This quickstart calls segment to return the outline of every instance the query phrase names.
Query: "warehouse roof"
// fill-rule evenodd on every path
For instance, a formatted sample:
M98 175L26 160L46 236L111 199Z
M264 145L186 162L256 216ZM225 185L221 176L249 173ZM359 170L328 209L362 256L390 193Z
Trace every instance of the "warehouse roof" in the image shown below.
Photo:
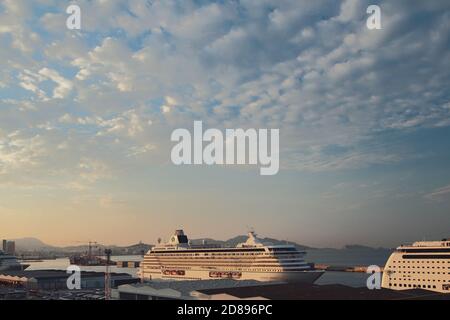
M397 291L385 289L375 290L370 290L366 288L355 288L337 284L327 285L293 284L276 284L264 286L255 286L236 288L198 289L200 293L211 296L216 295L228 295L243 299L254 297L261 297L269 299L282 300L339 300L395 300L418 299L450 299L450 295L441 294L424 290L413 290Z
M175 281L171 280L159 280L136 284L130 284L119 286L119 291L123 293L141 294L146 295L177 298L192 299L197 295L196 293L200 290L210 289L237 288L252 286L262 287L270 283L251 280L214 279L216 280L186 280L182 281L178 280Z
M63 270L26 270L24 271L0 271L0 277L6 277L11 278L11 277L28 279L32 278L39 279L56 279L60 278L65 280L70 274ZM81 271L81 274L83 278L90 277L105 277L105 272ZM122 276L131 277L131 275L124 273L111 273L112 277Z

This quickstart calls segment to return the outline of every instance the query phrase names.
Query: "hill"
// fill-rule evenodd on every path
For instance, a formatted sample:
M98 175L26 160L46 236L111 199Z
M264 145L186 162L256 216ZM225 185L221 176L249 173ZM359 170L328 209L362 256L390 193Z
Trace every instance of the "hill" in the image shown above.
M36 238L30 237L26 237L24 238L14 239L16 247L16 251L51 251L56 249L57 248L47 244Z
M200 244L204 242L211 244L215 244L220 245L226 247L234 247L238 244L246 241L248 237L244 235L241 235L234 237L225 241L217 240L206 238L195 239L191 240L191 243L196 244ZM293 242L274 239L272 238L260 238L265 243L269 243L273 245L285 245L287 244L296 246L298 249L303 250L312 249L310 247Z

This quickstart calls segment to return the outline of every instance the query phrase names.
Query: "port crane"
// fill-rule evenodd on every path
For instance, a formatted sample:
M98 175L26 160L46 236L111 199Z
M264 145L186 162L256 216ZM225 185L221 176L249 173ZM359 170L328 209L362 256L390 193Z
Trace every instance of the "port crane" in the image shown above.
M88 241L88 252L82 255L76 254L70 257L70 263L74 265L89 266L102 266L106 264L104 263L107 263L111 265L115 264L115 263L111 261L107 261L107 260L101 257L101 253L100 251L98 255L94 254L93 254L92 250L94 247L98 247L96 241Z
M78 243L84 243L82 244L88 243L88 250L87 255L88 257L92 257L92 249L97 247L97 246L98 243L95 241L88 240L90 241L75 241Z
M97 247L97 242L93 241L89 241L88 244L88 256L91 257L92 257L92 250L94 244L94 247Z

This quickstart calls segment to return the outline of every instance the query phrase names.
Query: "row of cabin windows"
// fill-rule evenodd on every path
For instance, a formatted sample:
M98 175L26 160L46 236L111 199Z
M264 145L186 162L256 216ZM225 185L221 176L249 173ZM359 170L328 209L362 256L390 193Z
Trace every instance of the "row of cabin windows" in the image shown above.
M220 270L223 271L244 271L251 272L255 271L270 272L275 272L279 273L284 272L284 270L276 269L257 269L254 268L250 269L238 269ZM289 271L304 271L301 269L293 269ZM183 277L183 279L187 279L189 278ZM153 268L148 268L151 269L155 269ZM159 274L158 272L157 274Z
M292 263L305 265L307 264L304 260L298 259L267 259L263 260L247 259L242 258L240 259L223 259L213 258L193 259L177 258L175 259L162 259L155 261L145 261L145 263L152 264L169 264L173 263L190 264L206 263L219 264L227 263L232 264L240 263L247 264L260 264L264 263L275 264L294 264Z
M403 268L403 269L407 268L409 269L413 268L432 269L441 269L439 268L446 269L450 269L450 266L446 267L445 267L443 263L442 265L433 266L429 266L419 265L420 266L412 265L406 265L408 266L402 265L398 265L399 268ZM395 264L391 266L393 267L397 267ZM395 260L394 263L396 263Z
M197 258L210 259L216 259L231 258L232 255L220 256L215 256L217 255L212 256L204 255L189 256L181 255L171 255L167 254L165 255L160 256L156 257L159 259L163 259L169 257L174 257L180 259L192 259L193 257ZM251 258L277 259L278 260L294 259L298 260L302 258L301 257L296 255L282 255L284 256L276 255L267 255L269 256L257 257L249 257ZM145 259L148 260L154 260L154 258L150 259ZM239 256L240 258L243 256Z
M450 260L446 261L446 260L427 260L401 260L397 261L393 261L393 263L402 263L406 264L413 263L430 263L432 264L437 263L441 263L445 264L447 262L449 264L450 264Z
M450 272L446 273L444 272L440 273L442 272L421 272L417 271L419 272L411 271L402 271L404 272L399 272L397 273L410 274L436 274L440 275L441 273L442 275L449 274L450 276Z
M198 256L202 255L206 256L210 255L215 256L246 256L250 255L252 256L254 255L259 256L263 255L270 256L274 256L274 253L209 253L195 253L187 254L173 253L175 254L162 252L162 257L163 256L183 256L187 257ZM287 254L295 256L299 256L299 254L298 254L290 252L283 255L283 256L287 255ZM276 256L280 254L278 251L275 255ZM160 254L161 252L157 252L157 254Z
M414 279L402 278L398 278L399 281L417 281L422 282L420 281L427 282L441 282L441 280L439 279ZM450 283L450 280L442 280L443 283L447 283L446 282ZM393 278L389 280L392 280L394 281L398 279L397 278Z
M393 265L392 267L394 268L399 267L397 268L410 269L429 269L450 269L450 265L449 267L441 266L409 266L404 266L398 265L400 266Z
M274 272L283 272L286 270L282 269L269 269L263 268L265 269L255 268L244 268L235 267L231 268L224 268L220 270L223 271L243 271L250 272L255 271ZM144 273L146 269L147 270L151 269L152 270L161 270L161 267L144 267ZM303 271L303 269L289 269L289 271ZM190 268L185 268L185 270L190 270ZM173 266L176 267L180 267L178 266ZM207 270L203 270L201 271L205 271Z
M224 267L229 266L234 268L245 267L253 269L255 267L263 267L265 268L274 267L286 269L293 268L304 268L305 266L306 265L298 264L284 265L274 264L268 265L264 265L258 264L260 265L255 266L251 264L237 264L229 265L231 264L225 265L217 264L215 265L203 264L192 265L195 267L206 267L210 266L217 267ZM168 265L169 266L186 267L186 264L180 264L175 263Z
M398 284L398 287L418 288L431 289L431 288L436 289L436 285L421 285L411 284L405 285L407 284L401 285L403 284ZM395 287L397 287L397 285L395 282L393 285ZM392 284L390 282L389 286L392 287Z

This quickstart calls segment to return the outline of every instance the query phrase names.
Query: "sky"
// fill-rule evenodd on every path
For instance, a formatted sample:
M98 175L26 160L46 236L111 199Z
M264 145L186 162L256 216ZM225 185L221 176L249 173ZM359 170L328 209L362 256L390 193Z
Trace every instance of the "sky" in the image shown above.
M253 229L260 235L321 247L340 247L348 243L391 247L416 240L450 238L450 2L446 0L399 1L202 0L100 0L96 1L22 0L1 0L0 5L0 238L36 237L51 245L67 245L92 240L107 244L155 243L158 236L166 240L174 229L183 228L190 238L208 237L225 240ZM175 166L170 160L172 130L191 127L197 119L210 128L272 128L280 130L280 172L273 176L260 176L258 166ZM66 29L67 5L76 3L81 9L81 30ZM368 5L380 5L382 30L369 30L366 25Z

